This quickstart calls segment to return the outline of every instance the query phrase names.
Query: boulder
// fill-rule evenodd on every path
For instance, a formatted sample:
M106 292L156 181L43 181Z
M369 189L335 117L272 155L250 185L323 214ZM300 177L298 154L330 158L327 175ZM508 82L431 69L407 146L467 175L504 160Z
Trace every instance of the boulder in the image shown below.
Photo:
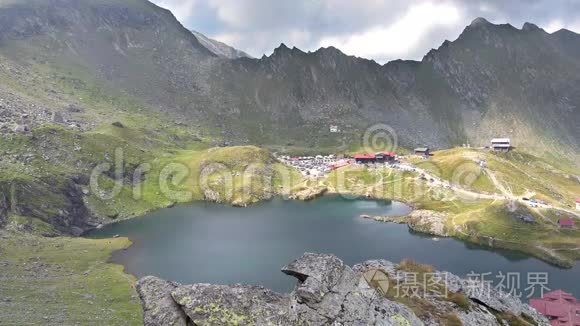
M24 133L29 131L30 130L28 126L29 125L16 125L13 130L17 133Z
M337 285L342 276L345 269L343 262L334 255L330 255L306 253L300 258L294 261L282 268L282 272L288 275L295 277L298 281L295 291L300 300L308 304L319 303L326 294Z
M82 108L77 105L73 104L70 104L67 108L68 111L73 113L77 113L82 112Z
M354 271L334 255L306 253L300 258L281 269L285 274L297 277L298 283L291 295L290 319L297 324L305 323L311 325L398 325L400 320L404 320L406 325L422 325L422 323L408 307L388 300L380 296L375 290L370 287L361 274Z
M144 326L160 326L164 325L173 326L188 326L188 321L187 316L178 304L172 299L171 292L177 288L178 284L162 280L152 276L148 276L139 280L136 285L136 288L142 303L144 318Z
M60 124L65 122L63 117L61 113L59 112L53 112L52 115L52 122Z
M230 286L203 284L178 286L172 293L172 297L192 321L196 325L285 325L289 322L287 318L288 297L259 286L237 285Z

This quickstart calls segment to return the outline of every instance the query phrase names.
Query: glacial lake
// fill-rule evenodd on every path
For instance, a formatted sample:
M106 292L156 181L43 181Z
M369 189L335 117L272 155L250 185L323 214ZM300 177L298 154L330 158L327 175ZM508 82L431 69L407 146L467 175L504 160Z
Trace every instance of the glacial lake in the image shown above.
M530 294L527 272L548 273L549 289L564 289L580 298L580 268L578 264L572 269L561 269L519 253L505 250L493 250L452 239L437 239L410 231L407 226L379 222L359 217L363 215L383 215L400 216L408 214L412 209L402 203L359 199L353 200L335 196L326 196L311 202L289 201L277 199L246 208L238 208L212 203L197 203L160 210L142 217L107 226L88 235L93 238L108 238L118 235L130 238L134 243L129 249L114 253L112 261L124 265L128 272L139 277L151 275L187 284L192 283L232 284L239 283L262 285L280 292L289 292L295 284L294 279L280 272L280 268L305 252L333 253L350 265L372 259L385 259L396 262L409 258L464 277L473 273L491 273L484 279L499 283L499 273L520 273L520 288L525 296ZM540 292L540 286L534 286L536 297Z

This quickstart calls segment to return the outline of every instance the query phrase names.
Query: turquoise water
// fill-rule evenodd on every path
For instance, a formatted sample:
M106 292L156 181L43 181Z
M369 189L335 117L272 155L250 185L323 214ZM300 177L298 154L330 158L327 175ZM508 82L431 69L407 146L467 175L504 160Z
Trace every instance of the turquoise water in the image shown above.
M413 233L404 225L389 224L361 218L360 215L406 215L412 210L402 203L364 200L350 200L335 196L327 196L312 202L287 201L279 199L242 209L211 203L198 203L161 210L139 218L108 226L89 235L100 238L118 235L129 237L134 243L129 249L115 253L113 260L126 266L127 271L137 276L154 275L170 280L185 283L201 283L228 284L237 283L260 284L278 291L290 291L294 285L295 280L279 272L282 266L306 252L334 253L350 265L370 259L385 259L397 262L406 258L433 265L438 269L464 276L470 273L492 273L485 280L494 280L499 273L521 273L521 291L527 287L527 272L548 273L549 287L553 289L562 288L580 297L580 267L564 270L518 253L507 251L493 251L451 239L437 239Z

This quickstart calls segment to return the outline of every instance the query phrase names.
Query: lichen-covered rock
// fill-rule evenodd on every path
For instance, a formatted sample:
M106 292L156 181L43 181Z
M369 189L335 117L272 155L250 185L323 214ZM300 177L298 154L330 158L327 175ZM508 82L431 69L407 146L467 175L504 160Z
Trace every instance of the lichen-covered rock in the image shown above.
M444 280L449 291L463 293L474 303L480 308L490 312L508 313L518 316L525 316L529 319L532 319L538 325L542 325L546 324L545 318L535 310L527 304L523 303L518 297L509 294L498 290L490 284L474 279L463 279L455 275L448 272L438 272L438 278Z
M172 298L179 304L195 325L287 325L287 318L288 296L277 293L259 286L234 285L230 286L203 284L178 286L172 293Z
M432 275L434 278L442 281L446 289L447 293L460 293L469 299L469 309L459 309L449 306L447 300L437 300L433 298L427 301L441 311L446 310L452 312L461 320L464 325L501 325L495 315L496 314L506 313L511 315L533 320L536 325L549 325L548 321L540 314L528 305L522 302L519 298L497 290L492 286L477 280L466 280L448 272L437 271L433 271ZM353 270L363 274L365 271L378 269L385 272L390 279L399 279L403 276L398 269L398 265L385 260L372 260L353 266Z
M408 325L422 325L421 321L406 307L380 297L376 291L368 286L361 274L355 272L334 255L307 253L283 268L283 272L297 278L298 283L291 295L291 320L298 324L305 323L311 325L396 325L397 318L408 321Z
M324 296L334 288L337 284L345 271L345 266L342 261L335 256L331 255L326 255L306 253L300 258L292 262L288 265L282 268L282 272L298 279L298 284L294 292L299 298L303 302L310 305L320 303Z
M188 326L187 316L178 304L172 298L171 293L178 285L152 276L148 276L139 280L136 285L137 291L141 299L144 313L144 326L159 326L163 325L172 326Z
M194 325L362 325L386 325L401 326L440 325L442 318L466 325L502 325L502 320L496 316L502 314L533 321L537 325L549 325L548 321L518 299L498 291L490 291L488 297L469 292L473 283L446 272L433 271L434 275L444 280L444 286L448 291L461 294L461 299L466 300L462 306L454 300L421 298L422 302L410 308L407 301L402 301L373 285L376 281L368 281L366 276L370 270L381 270L387 281L400 281L400 266L384 260L369 261L349 267L334 255L307 253L282 268L282 272L297 279L297 285L290 294L279 294L259 286L237 285L232 286L203 284L177 285L149 277L138 282L138 290L143 302L146 326L170 325L169 320L188 321ZM434 310L426 313L417 309L424 306Z

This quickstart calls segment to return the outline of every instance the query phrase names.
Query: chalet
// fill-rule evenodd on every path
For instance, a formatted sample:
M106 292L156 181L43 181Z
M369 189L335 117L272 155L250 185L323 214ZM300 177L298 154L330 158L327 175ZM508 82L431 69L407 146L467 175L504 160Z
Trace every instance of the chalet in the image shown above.
M558 220L558 223L561 228L573 228L575 224L574 220L572 219L566 218L568 219L562 219Z
M376 162L378 163L382 163L391 162L395 160L396 156L396 154L392 152L380 152L375 154Z
M550 325L566 325L575 326L580 325L580 302L572 295L561 290L545 293L542 298L531 299L529 302L530 306L534 308L538 312L546 317L550 321Z
M576 210L580 210L580 198L577 198L576 201Z
M360 164L379 163L384 163L391 162L395 161L396 157L396 154L392 152L377 152L379 153L371 154L356 154L354 157L355 161Z
M414 151L415 154L418 155L426 156L426 157L430 156L430 149L427 147L424 147L420 148L416 148Z
M376 160L376 156L373 154L356 154L354 157L356 163L363 164L370 163L374 163Z
M511 144L511 140L508 138L496 138L491 140L491 146L492 150L497 151L506 152L510 151L512 147Z

